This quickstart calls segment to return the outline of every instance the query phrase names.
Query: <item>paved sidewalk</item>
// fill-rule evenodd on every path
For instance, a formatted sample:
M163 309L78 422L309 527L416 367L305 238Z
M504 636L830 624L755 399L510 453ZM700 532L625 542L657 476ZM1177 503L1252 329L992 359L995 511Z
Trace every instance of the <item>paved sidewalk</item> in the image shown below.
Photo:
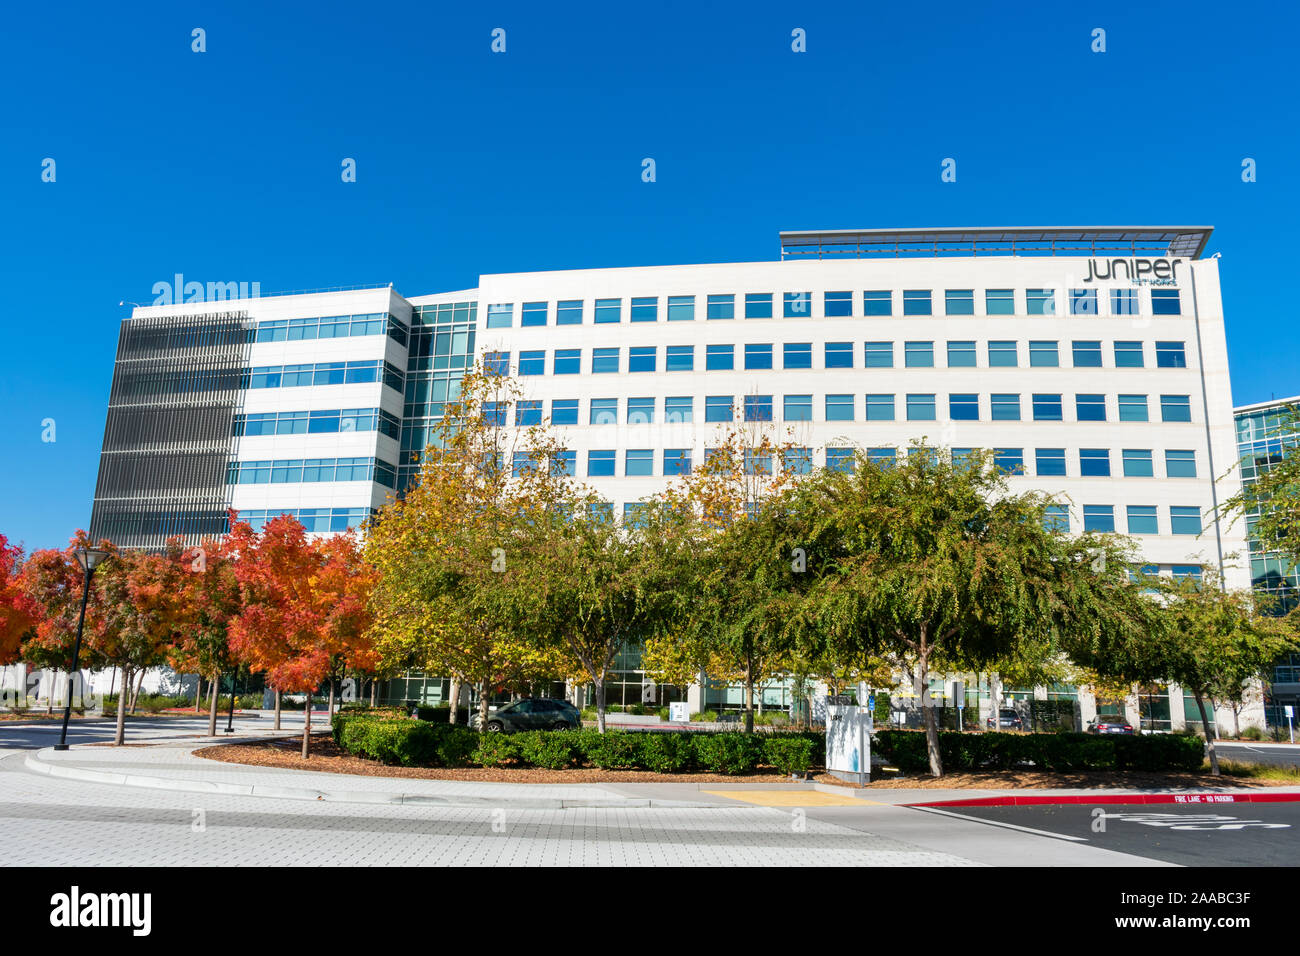
M192 751L216 744L294 735L263 732L230 738L166 738L135 747L84 746L60 753L49 748L4 757L31 772L66 779L148 789L361 804L398 804L460 806L509 806L534 809L675 807L680 808L733 807L739 804L775 806L877 805L884 806L1007 798L1075 800L1099 797L1109 803L1130 795L1135 803L1164 794L1258 794L1262 790L1227 786L1162 791L1127 789L984 790L915 788L867 789L801 781L750 783L711 782L526 784L374 777L224 763L195 756ZM1269 788L1263 792L1300 798L1300 792L1287 788Z

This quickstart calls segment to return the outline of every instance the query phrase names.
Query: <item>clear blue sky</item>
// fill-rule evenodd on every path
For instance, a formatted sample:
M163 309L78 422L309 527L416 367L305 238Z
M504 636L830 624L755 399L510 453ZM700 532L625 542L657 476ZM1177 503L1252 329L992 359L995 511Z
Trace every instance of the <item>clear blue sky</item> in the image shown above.
M391 281L406 296L469 287L485 272L775 258L779 229L928 225L1207 224L1217 227L1209 252L1220 251L1236 403L1300 393L1300 327L1287 290L1295 287L1296 141L1295 8L1184 3L736 4L731 13L700 2L617 5L374 3L11 4L0 40L0 197L4 303L0 357L0 530L29 548L57 546L88 523L122 301L150 302L152 285L179 272L196 281L260 281L263 292ZM958 159L958 182L940 183L942 158ZM357 159L358 182L341 183L342 158ZM1241 182L1242 158L1258 160L1258 182ZM657 160L657 183L640 181L642 157ZM492 28L506 29L507 53L490 52ZM807 53L790 52L793 28L807 30ZM1093 28L1107 30L1107 53L1090 52ZM192 28L207 30L207 53L191 52ZM57 182L41 182L43 158L55 158ZM56 442L41 442L44 418L56 420Z

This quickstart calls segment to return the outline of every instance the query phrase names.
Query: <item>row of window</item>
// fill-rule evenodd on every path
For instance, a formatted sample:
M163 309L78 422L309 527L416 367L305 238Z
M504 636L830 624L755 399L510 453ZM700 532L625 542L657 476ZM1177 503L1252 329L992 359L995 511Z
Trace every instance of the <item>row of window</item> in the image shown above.
M396 470L394 466L375 458L350 457L336 458L261 461L233 461L228 464L226 484L268 484L310 482L374 481L389 487L396 487Z
M253 341L260 342L293 341L387 334L403 346L408 344L409 328L393 315L384 313L363 314L321 317L308 317L258 322Z
M397 417L383 409L369 408L365 409L342 409L240 414L235 417L233 431L234 436L252 436L378 431L394 439L400 437L400 422Z
M288 515L297 519L304 527L307 532L340 532L359 526L373 511L367 507L349 508L258 509L240 512L238 516L239 520L246 521L254 531L260 532L269 519L282 515Z
M737 370L773 370L776 366L777 346L772 343L748 343L741 346L739 355L735 344L712 344L704 346L704 369L710 371ZM990 340L986 342L987 367L1020 367L1021 343L1015 340ZM935 368L936 344L933 340L908 340L902 345L902 367ZM1029 367L1061 367L1060 343L1055 340L1029 340L1026 351ZM1146 353L1143 341L1129 340L1112 342L1114 368L1146 368ZM1102 341L1098 340L1076 340L1070 343L1070 357L1074 368L1103 368ZM893 368L896 364L896 347L893 341L864 341L862 368ZM780 347L781 368L802 370L813 368L813 342L783 343ZM655 373L660 371L658 346L634 346L627 348L627 373ZM939 342L946 353L946 367L978 367L976 340ZM662 371L696 371L696 345L669 345L664 347ZM1155 368L1187 368L1185 342L1161 340L1154 343ZM823 369L850 369L855 367L855 342L824 342ZM593 374L615 374L623 371L621 347L592 348L588 371ZM582 374L582 349L554 349L550 362L551 375ZM540 376L547 373L547 350L523 350L518 353L517 375ZM500 351L485 353L485 367L496 375L510 376L512 352Z
M980 393L950 393L948 397L948 419L955 421L1023 421L1021 393L990 393L987 418L982 418ZM766 422L775 421L775 395L745 395L738 407L735 395L705 396L703 421L721 423L737 421ZM1029 421L1064 421L1065 397L1062 393L1031 393L1027 398ZM935 393L905 393L901 410L906 421L937 421L939 396ZM892 393L869 393L864 396L863 421L898 421L898 396ZM1074 396L1075 421L1108 421L1107 398L1104 393L1079 393ZM824 421L857 421L857 406L855 393L824 394ZM1149 422L1148 394L1121 394L1116 397L1117 421ZM814 397L811 393L783 395L783 422L813 422ZM1191 422L1190 395L1164 394L1158 396L1161 422ZM663 399L664 423L693 423L696 405L693 396L668 396ZM658 400L653 397L632 397L625 399L625 424L653 424ZM593 398L588 401L588 425L606 425L619 423L619 398ZM579 399L552 399L550 425L579 425ZM544 425L542 400L515 401L515 426ZM510 402L488 402L483 404L483 418L491 424L506 426Z
M382 380L384 384L402 393L404 386L404 374L389 362L377 360L364 361L331 362L254 367L244 373L246 379L244 386L251 389L314 386L342 384L371 383Z
M624 477L655 477L655 458L661 457L663 476L687 475L691 473L693 452L690 448L663 449L660 457L653 449L629 449L624 451ZM1067 457L1065 448L1037 448L1033 450L1035 470L1038 476L1067 476ZM1124 477L1155 477L1152 449L1121 449L1120 457ZM1080 477L1111 476L1111 449L1079 449ZM1195 456L1193 450L1166 450L1165 455L1166 475L1171 478L1196 478ZM588 477L616 477L617 450L595 449L588 452ZM998 448L993 450L995 465L1006 474L1027 475L1024 448ZM813 450L802 446L782 452L782 467L795 474L807 474L812 470ZM857 453L853 447L827 447L825 455L825 466L834 470L851 471ZM746 451L744 465L747 474L771 474L772 456ZM553 460L553 465L570 475L574 474L575 452L565 451ZM867 456L880 464L895 461L893 448L868 449ZM516 477L532 466L527 453L516 453L512 471ZM967 460L976 449L955 447L951 452L955 464ZM705 457L710 460L716 449L705 449Z
M708 320L753 319L773 318L778 312L785 318L812 318L814 292L762 293L665 296L661 306L660 296L596 298L590 303L593 324L621 323L626 315L630 322L658 322L661 316L668 321L694 321L697 317L697 300L704 298L703 316ZM937 292L931 289L902 289L899 302L903 316L974 316L977 299L983 298L983 315L1100 315L1097 289L1068 289L1063 296L1067 311L1060 312L1056 289L1026 288L1021 299L1014 288L984 289L979 297L974 289L946 289L941 294L942 313L935 313ZM887 316L899 314L893 290L866 290L859 299L852 291L831 291L820 293L822 317ZM519 327L584 324L586 302L582 298L556 301L553 316L549 301L522 302L519 313ZM1150 313L1156 315L1181 315L1180 291L1175 288L1151 288ZM1110 316L1139 314L1141 289L1109 289ZM509 328L515 325L515 303L497 303L486 306L486 328Z

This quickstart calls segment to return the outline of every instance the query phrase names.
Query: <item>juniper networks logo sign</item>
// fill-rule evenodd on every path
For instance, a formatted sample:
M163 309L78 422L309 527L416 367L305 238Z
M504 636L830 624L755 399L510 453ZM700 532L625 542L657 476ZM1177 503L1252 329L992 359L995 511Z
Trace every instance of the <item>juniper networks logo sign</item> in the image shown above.
M1183 260L1179 258L1127 258L1100 259L1092 258L1088 264L1088 275L1084 278L1085 283L1097 280L1128 279L1135 285L1177 285L1177 267Z
M151 931L151 893L84 893L74 884L68 893L55 893L51 900L50 926L65 928L94 927L129 927L135 936L148 936Z

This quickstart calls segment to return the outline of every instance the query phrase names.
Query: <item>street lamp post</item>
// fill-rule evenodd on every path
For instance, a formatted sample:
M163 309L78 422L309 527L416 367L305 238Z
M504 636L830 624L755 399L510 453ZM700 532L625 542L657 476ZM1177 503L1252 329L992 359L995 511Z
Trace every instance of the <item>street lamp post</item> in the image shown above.
M71 667L69 672L67 698L59 743L53 748L58 751L64 751L69 749L66 739L71 713L73 680L78 672L79 654L92 576L96 566L108 556L107 551L81 546L72 553L84 572L83 593L77 630L74 646Z

